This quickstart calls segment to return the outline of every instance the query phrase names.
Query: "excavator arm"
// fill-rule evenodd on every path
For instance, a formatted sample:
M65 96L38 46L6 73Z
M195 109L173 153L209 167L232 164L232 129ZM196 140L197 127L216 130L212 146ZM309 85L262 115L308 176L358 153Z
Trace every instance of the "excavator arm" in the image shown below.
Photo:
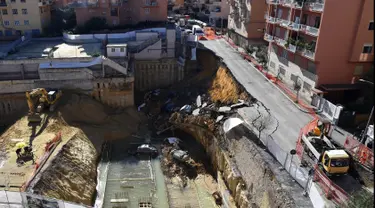
M29 92L26 92L26 98L29 109L29 113L34 113L34 111L35 107L33 102L32 100Z

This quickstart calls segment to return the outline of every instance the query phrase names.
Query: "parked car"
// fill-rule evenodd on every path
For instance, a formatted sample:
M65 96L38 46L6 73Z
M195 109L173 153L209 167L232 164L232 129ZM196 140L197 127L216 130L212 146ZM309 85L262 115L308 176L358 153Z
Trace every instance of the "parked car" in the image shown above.
M134 151L129 151L130 154L139 155L149 155L153 157L157 156L158 155L158 151L157 148L149 144L143 144L139 146L138 146L136 150L135 151L133 150Z

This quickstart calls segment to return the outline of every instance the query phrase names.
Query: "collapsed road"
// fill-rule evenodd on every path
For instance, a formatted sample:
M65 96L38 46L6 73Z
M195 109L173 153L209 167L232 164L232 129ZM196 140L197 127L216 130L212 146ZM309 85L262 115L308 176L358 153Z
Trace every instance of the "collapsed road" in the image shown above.
M218 56L222 58L222 60L226 65L236 80L245 88L247 92L258 100L259 107L258 109L265 117L269 113L275 121L273 128L269 127L268 131L277 142L284 150L289 151L295 148L300 129L305 126L308 122L312 120L312 116L304 112L299 109L277 89L261 74L258 71L255 67L251 65L245 60L223 39L207 41L199 41L206 48L213 51ZM252 123L254 116L258 114L255 108L244 108L239 111L239 113L247 123ZM263 134L262 141L267 135Z

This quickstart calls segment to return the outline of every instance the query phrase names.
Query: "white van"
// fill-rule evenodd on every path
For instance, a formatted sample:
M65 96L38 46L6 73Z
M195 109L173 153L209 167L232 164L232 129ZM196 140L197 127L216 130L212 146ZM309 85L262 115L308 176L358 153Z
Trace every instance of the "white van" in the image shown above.
M204 36L204 32L202 28L201 27L197 25L193 25L192 27L192 31L193 35L200 36Z

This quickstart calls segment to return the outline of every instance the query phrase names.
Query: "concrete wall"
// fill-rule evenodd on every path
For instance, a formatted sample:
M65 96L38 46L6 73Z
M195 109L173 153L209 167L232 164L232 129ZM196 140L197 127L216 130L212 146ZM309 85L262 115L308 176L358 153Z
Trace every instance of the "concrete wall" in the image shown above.
M65 69L39 69L39 76L41 80L89 80L94 79L93 71L89 69L85 68L67 68Z
M161 51L162 45L162 41L160 40L154 44L149 46L140 52L133 55L136 60L145 60L152 59L150 60L159 59L161 58L162 50Z
M160 59L158 60L135 60L134 66L135 76L135 88L140 91L142 91L154 89L164 87L182 80L184 78L184 74L183 67L179 67L175 59Z
M64 89L75 90L91 95L99 101L113 107L126 107L134 105L134 77L129 77L127 78L106 78L91 80L86 79L66 80L30 80L8 81L0 81L0 125L10 123L27 112L27 104L25 100L25 92L32 89L41 87L46 88L61 88L64 94Z

